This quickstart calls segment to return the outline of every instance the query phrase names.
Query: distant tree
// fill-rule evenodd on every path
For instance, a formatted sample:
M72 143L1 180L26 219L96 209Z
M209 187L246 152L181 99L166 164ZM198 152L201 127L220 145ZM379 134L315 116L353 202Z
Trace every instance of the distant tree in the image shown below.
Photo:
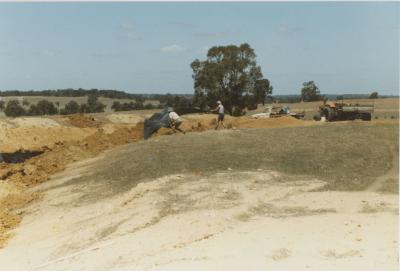
M88 95L87 103L86 104L82 104L80 110L83 113L89 113L104 112L106 105L100 102L98 102L98 97L96 93L94 93Z
M5 108L5 101L0 101L0 109L2 112Z
M58 101L56 101L55 104L57 107L58 109L60 106L60 102Z
M31 106L29 113L31 115L53 115L58 113L58 109L55 106L53 102L49 102L48 100L41 100L35 105L37 106Z
M175 109L180 108L190 108L192 107L192 103L190 99L184 97L176 96L175 96L173 100L172 105Z
M29 110L27 110L27 115L36 116L34 115L39 115L37 107L35 104L31 104Z
M5 108L4 113L7 115L5 116L16 117L26 115L26 111L25 110L20 104L18 100L9 100Z
M175 100L173 95L169 93L168 93L163 97L162 102L167 106L173 106Z
M265 100L266 95L271 94L272 88L270 88L269 81L263 78L260 66L257 65L254 51L249 44L245 43L238 46L233 45L223 46L216 46L209 49L207 54L207 58L204 62L197 59L190 64L193 72L195 95L194 101L196 106L203 108L210 106L215 106L216 100L221 100L229 114L239 113L247 106L246 102L250 100L247 98L252 94L256 102L261 103Z
M87 98L87 104L90 106L95 106L98 100L98 96L95 94L89 94Z
M76 101L72 100L65 104L64 109L60 112L63 114L75 114L80 112L80 106Z
M318 101L322 99L319 89L314 82L314 81L303 82L303 87L301 90L301 96L302 100L307 102L310 101Z
M114 101L111 107L112 110L117 111L121 111L119 110L121 107L121 103L118 101Z
M369 97L369 99L377 99L379 96L378 92L372 92Z
M141 95L135 95L135 99L136 103L142 103L142 105L145 101L145 98Z
M126 111L135 110L148 109L152 109L153 107L154 106L150 103L147 103L145 107L141 101L140 101L125 103L121 103L118 101L114 101L113 105L110 107L115 111Z
M134 109L136 110L140 110L144 109L144 105L142 101L136 101L134 105Z
M23 100L22 102L23 106L29 106L29 104L30 104L28 100L24 99Z
M144 105L144 109L151 110L149 109L154 109L154 105L151 103L147 103Z
M342 95L338 95L336 98L336 100L343 100L344 98L344 96Z
M80 113L89 113L90 111L88 108L88 104L86 103L82 104L80 106Z

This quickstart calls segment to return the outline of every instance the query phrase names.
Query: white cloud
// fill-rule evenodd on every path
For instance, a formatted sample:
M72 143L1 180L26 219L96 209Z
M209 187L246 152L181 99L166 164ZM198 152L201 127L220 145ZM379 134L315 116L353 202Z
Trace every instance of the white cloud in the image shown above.
M163 47L160 50L164 53L173 53L180 52L185 50L186 49L178 45L173 44L175 45L171 45Z

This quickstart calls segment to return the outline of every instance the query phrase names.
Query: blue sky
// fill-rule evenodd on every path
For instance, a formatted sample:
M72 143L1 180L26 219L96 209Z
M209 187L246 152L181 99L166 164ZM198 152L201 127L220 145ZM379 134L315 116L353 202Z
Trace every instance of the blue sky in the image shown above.
M215 45L241 44L247 41L254 50L265 77L269 79L274 87L274 94L298 94L304 81L315 80L322 93L369 93L376 90L383 94L397 94L399 90L399 25L400 3L359 2L299 3L292 2L216 3L134 3L0 3L0 89L30 89L85 88L116 89L136 93L193 93L193 82L190 64L196 58L205 59L208 48Z

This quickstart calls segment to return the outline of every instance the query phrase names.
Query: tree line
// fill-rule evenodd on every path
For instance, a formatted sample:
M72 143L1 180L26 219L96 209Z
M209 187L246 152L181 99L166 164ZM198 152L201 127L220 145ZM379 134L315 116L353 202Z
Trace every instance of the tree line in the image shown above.
M87 102L83 104L80 104L73 100L72 100L65 104L64 108L59 108L60 104L59 102L51 102L44 99L39 101L35 104L31 104L26 99L21 102L18 100L11 100L6 103L5 101L0 101L0 110L5 112L6 116L12 117L25 116L54 115L59 114L63 115L81 113L97 113L105 111L106 105L98 101L98 95L92 94L88 95ZM167 94L159 96L162 102L160 102L157 106L149 102L145 103L145 99L141 96L137 96L135 101L127 102L114 101L111 107L112 110L117 111L146 110L157 109L161 109L167 106L174 107L175 111L183 112L192 108L193 106L192 100L193 99L178 95Z
M27 116L53 115L60 114L67 115L65 114L86 113L91 113L104 112L106 105L98 101L98 97L95 95L89 95L86 103L82 104L78 104L76 101L72 100L65 104L64 108L59 109L59 102L54 103L44 99L39 101L35 104L31 104L25 100L21 104L19 100L11 100L6 103L4 101L0 101L0 110L4 111L5 115L10 117Z
M27 91L15 90L8 90L0 91L0 96L6 97L13 96L41 96L64 97L81 97L85 96L94 95L98 97L104 97L114 99L136 99L143 95L137 94L127 93L123 91L113 90L86 89L80 88L78 89L68 88L67 89L45 90L36 90L38 91L32 90Z
M94 96L107 98L114 99L129 99L143 102L146 100L155 100L162 104L165 104L169 101L177 96L181 97L185 97L190 99L193 95L187 94L180 94L182 95L174 94L174 95L169 93L165 94L136 94L128 93L123 91L115 90L84 89L82 88L76 89L70 88L65 89L47 90L31 90L27 91L15 90L6 90L0 91L0 97L7 97L14 96L18 97L25 96L38 96L61 97L75 97Z
M59 109L59 102L54 103L44 99L39 101L35 104L31 104L24 100L21 105L20 101L16 100L11 100L6 103L4 101L0 101L0 109L3 110L6 115L11 117L26 116L53 115L57 114L61 114L65 115L67 114L84 113L91 113L104 112L106 105L98 101L98 97L94 95L89 95L86 103L82 104L78 104L77 102L72 100L67 103L62 109ZM26 106L30 106L27 109Z

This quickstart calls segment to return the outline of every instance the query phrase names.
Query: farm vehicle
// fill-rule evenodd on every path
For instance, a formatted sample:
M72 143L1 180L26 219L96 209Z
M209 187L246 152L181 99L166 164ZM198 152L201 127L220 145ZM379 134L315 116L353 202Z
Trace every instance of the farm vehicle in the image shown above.
M340 102L340 103L327 102L322 105L319 108L320 117L318 118L324 117L327 121L350 120L360 119L366 121L370 121L372 117L372 114L374 110L374 105L363 105L356 103L357 104L352 104Z

